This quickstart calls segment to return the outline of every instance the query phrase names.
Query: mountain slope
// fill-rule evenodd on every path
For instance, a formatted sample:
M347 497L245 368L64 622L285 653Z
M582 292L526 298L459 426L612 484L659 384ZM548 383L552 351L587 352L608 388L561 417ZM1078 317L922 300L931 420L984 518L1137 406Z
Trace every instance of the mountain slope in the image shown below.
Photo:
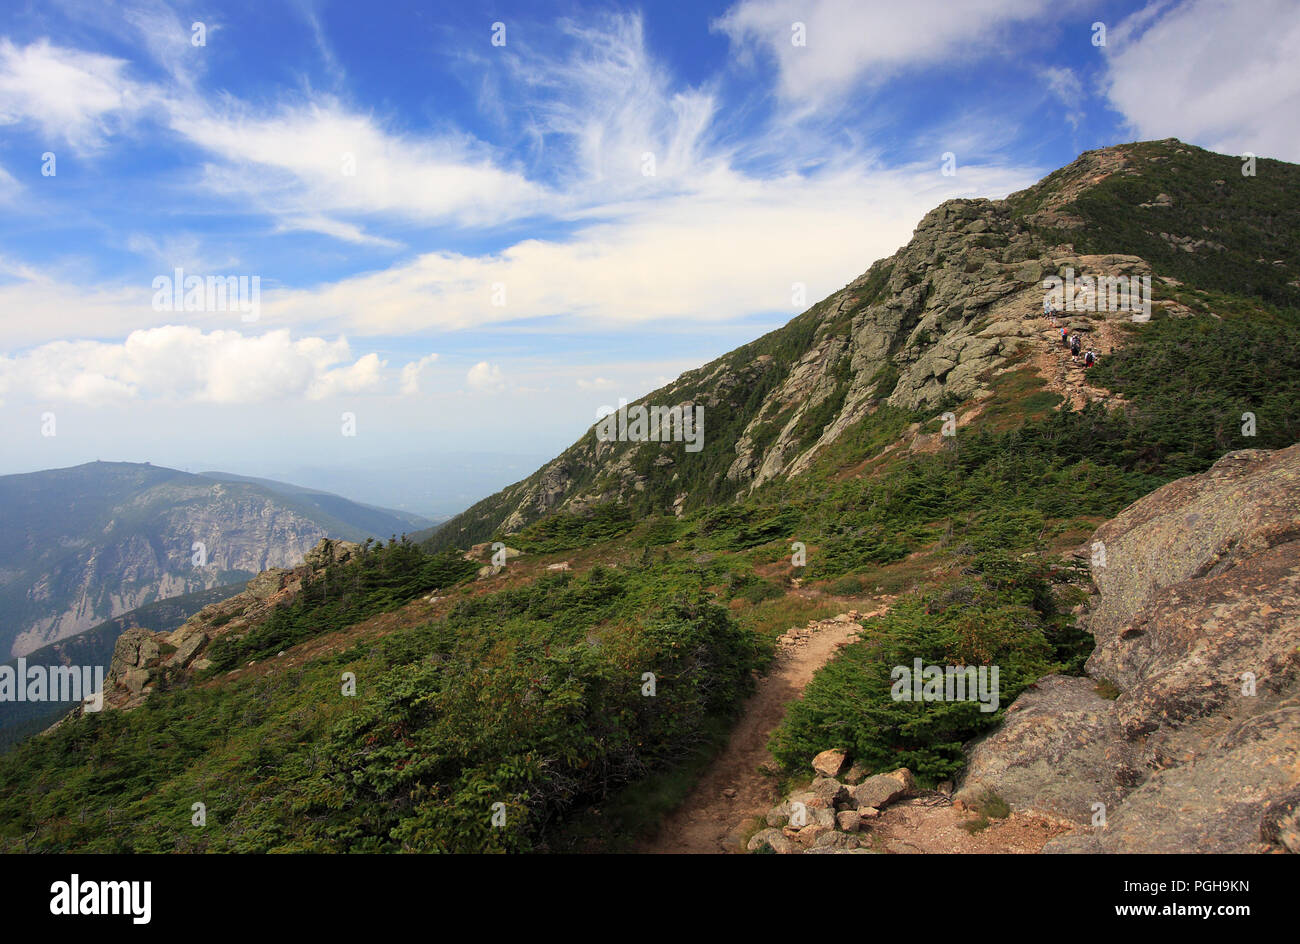
M95 462L71 468L0 477L0 651L20 655L158 599L245 580L270 566L293 566L323 537L358 538L404 531L423 522L404 514L391 514L331 496L270 488L255 482L223 481L145 464ZM198 543L204 555L195 563Z
M1167 141L1086 154L1030 209L966 200L935 210L908 248L788 326L681 379L673 389L716 400L718 438L700 452L585 440L535 476L460 521L488 536L519 512L505 567L490 565L488 545L432 554L409 542L343 549L291 589L283 572L263 573L246 592L165 635L133 631L115 655L108 712L76 717L0 757L0 847L58 851L561 851L627 848L682 801L744 703L756 670L770 669L807 622L887 606L792 701L771 745L776 778L806 776L812 757L835 745L866 774L908 766L922 788L952 781L968 763L964 744L1011 724L1006 707L1053 675L1082 680L1095 644L1083 615L1094 586L1086 565L1094 535L1116 540L1116 573L1145 574L1138 547L1103 523L1154 490L1244 448L1270 450L1300 439L1300 305L1271 303L1248 267L1183 278L1152 272L1160 291L1149 324L1112 312L1072 312L1066 321L1103 350L1101 365L1086 369L1065 354L1043 312L1040 273L1071 265L1103 273L1146 264L1105 244L1077 251L1093 223L1060 236L1089 193L1151 166L1207 176L1237 162ZM1223 207L1224 246L1176 250L1251 258L1279 237L1253 233L1299 219L1294 166L1260 163L1281 181L1268 209ZM971 700L899 701L891 693L893 666L998 667L997 710ZM1169 538L1237 532L1172 515ZM1124 213L1169 212L1167 181ZM1039 255L1003 260L990 226ZM1190 848L1201 827L1173 816L1174 844ZM1205 515L1230 521L1239 508L1205 495ZM196 797L209 805L205 829L186 825ZM797 399L822 381L831 396ZM954 413L953 435L944 435L941 410ZM1174 490L1203 490L1204 480L1187 479ZM1292 610L1269 618L1295 626Z
M636 402L647 405L702 404L705 417L704 449L692 455L678 443L598 442L593 430L533 475L470 508L428 536L429 547L466 544L516 532L545 515L561 511L579 513L604 502L626 503L637 513L679 513L750 492L771 480L799 476L832 444L881 404L933 414L964 399L989 395L989 378L1027 348L1025 318L1042 311L1045 278L1052 275L1154 276L1155 314L1300 306L1300 210L1294 197L1300 178L1298 166L1261 158L1255 177L1242 177L1241 161L1168 139L1091 151L1034 186L1003 200L951 200L927 214L906 246L783 327L682 377ZM1092 320L1129 320L1125 312L1081 315L1082 329Z

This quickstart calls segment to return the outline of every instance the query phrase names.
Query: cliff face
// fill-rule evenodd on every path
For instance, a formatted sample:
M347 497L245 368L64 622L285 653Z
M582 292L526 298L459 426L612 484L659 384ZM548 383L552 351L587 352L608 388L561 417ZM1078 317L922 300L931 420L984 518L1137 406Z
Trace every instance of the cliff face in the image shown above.
M345 522L255 483L223 482L158 467L125 463L95 463L80 467L0 478L0 646L6 655L23 655L156 600L241 581L269 568L294 567L324 537L358 536ZM373 519L376 509L363 509Z
M1045 278L1075 273L1094 277L1151 276L1157 313L1184 314L1188 309L1172 295L1194 283L1300 305L1300 266L1284 252L1287 240L1261 224L1253 204L1262 200L1284 233L1298 221L1285 187L1297 182L1294 166L1271 162L1268 179L1242 183L1238 161L1168 140L1090 151L1033 187L1002 200L949 200L924 217L907 245L775 332L683 376L642 399L639 405L704 407L704 449L688 454L678 442L598 442L594 429L536 474L482 501L431 535L430 546L467 545L501 533L512 533L544 515L613 501L629 503L644 514L676 513L740 496L776 478L798 476L860 420L884 404L907 411L933 411L985 397L991 377L1015 358L1029 357L1027 319L1042 314ZM1074 329L1120 343L1113 321L1131 321L1131 311L1075 311L1065 320ZM1064 378L1040 371L1044 385L1065 393ZM1105 391L1091 391L1084 398L1105 398Z
M1098 594L1085 619L1097 646L1087 665L1089 678L1046 678L1010 706L1004 726L974 747L964 782L968 796L989 787L1017 808L1053 814L1080 827L1044 851L1168 852L1243 852L1282 849L1300 853L1300 510L1300 451L1300 445L1275 452L1251 450L1227 454L1206 473L1175 481L1142 499L1097 530L1087 549Z
M254 577L242 593L205 607L172 632L155 632L139 627L128 629L118 638L104 684L104 707L126 709L137 707L161 684L172 684L208 666L203 654L212 639L231 634L240 635L259 623L276 607L292 601L308 578L322 572L329 563L343 564L352 559L360 547L350 542L324 539L306 554L303 564L290 569L275 567L266 570Z

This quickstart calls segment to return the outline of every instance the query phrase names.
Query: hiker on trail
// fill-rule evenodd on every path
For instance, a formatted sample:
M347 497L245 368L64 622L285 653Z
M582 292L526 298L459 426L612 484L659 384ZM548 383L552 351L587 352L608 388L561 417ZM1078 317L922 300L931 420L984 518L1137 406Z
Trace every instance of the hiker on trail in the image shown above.
M1069 331L1068 326L1061 326L1061 336L1062 344L1068 347L1070 342L1068 337Z
M1090 349L1085 356L1085 369L1089 368L1096 363L1096 353Z
M1078 334L1072 336L1070 343L1070 350L1073 358L1077 360L1079 356L1081 348L1081 343Z

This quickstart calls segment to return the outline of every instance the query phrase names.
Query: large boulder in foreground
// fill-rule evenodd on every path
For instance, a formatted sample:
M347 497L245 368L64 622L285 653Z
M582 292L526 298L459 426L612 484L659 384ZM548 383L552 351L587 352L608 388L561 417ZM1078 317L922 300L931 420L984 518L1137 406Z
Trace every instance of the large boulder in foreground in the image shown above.
M1300 445L1273 452L1252 449L1223 456L1208 472L1178 480L1143 498L1097 530L1088 546L1098 596L1086 619L1097 646L1086 667L1090 678L1048 677L1020 696L1008 710L1003 726L973 746L959 797L991 789L1015 808L1043 813L1077 824L1077 832L1049 843L1045 851L1168 852L1300 851L1296 825L1300 802Z

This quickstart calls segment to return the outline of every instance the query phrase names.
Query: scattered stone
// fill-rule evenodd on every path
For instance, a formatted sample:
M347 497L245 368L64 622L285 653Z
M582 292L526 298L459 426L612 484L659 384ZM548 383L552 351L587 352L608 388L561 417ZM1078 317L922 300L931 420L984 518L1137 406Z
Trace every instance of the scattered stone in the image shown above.
M892 772L873 776L851 789L851 794L858 807L882 807L907 794L914 788L915 782L912 773L906 768L900 768Z
M846 801L850 798L849 788L832 778L821 777L814 779L809 791L824 802L824 806L833 806L837 803Z
M748 841L747 848L750 852L768 851L780 854L789 854L796 851L795 844L778 829L770 828L758 832Z
M821 777L828 778L834 778L839 774L845 763L846 755L844 751L836 749L828 749L817 754L812 761L813 770Z

